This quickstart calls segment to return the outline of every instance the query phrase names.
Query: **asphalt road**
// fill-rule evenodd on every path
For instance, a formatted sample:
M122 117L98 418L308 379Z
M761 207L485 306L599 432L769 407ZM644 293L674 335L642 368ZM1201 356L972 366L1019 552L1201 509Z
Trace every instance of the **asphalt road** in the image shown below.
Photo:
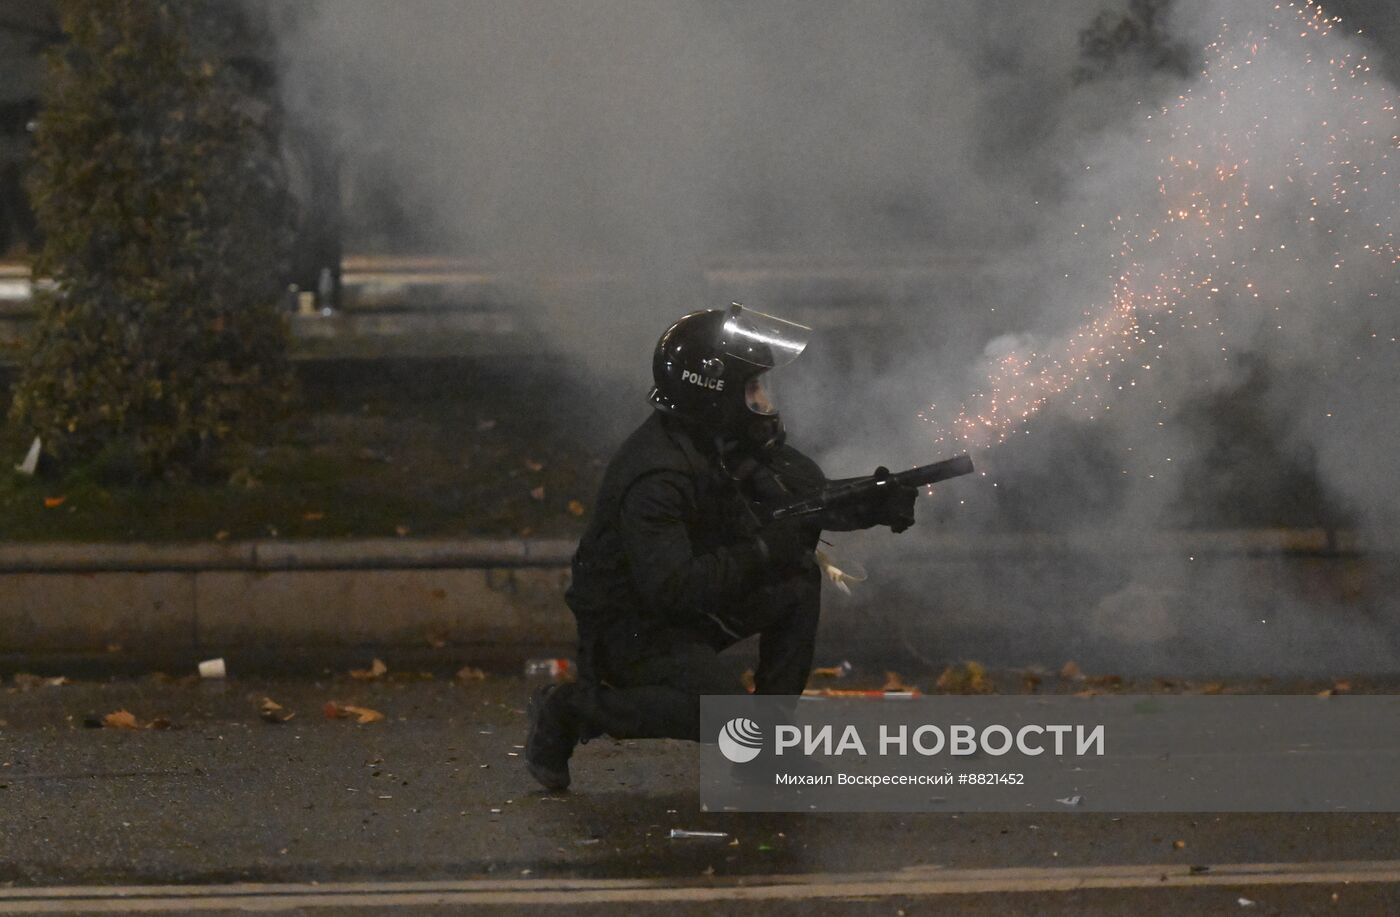
M575 757L575 791L551 796L538 790L522 766L524 682L499 676L467 683L392 675L369 683L335 676L184 684L142 678L0 691L0 912L234 913L249 908L298 912L505 913L566 904L587 915L662 905L677 913L913 913L954 908L971 913L1191 912L1288 913L1400 913L1400 815L867 815L723 814L698 811L694 748L672 741L592 742ZM367 725L323 716L328 700L382 711L385 720ZM170 728L129 730L84 725L123 709L143 725L163 718ZM276 726L258 716L264 696L296 714ZM719 840L670 840L675 827L726 832Z

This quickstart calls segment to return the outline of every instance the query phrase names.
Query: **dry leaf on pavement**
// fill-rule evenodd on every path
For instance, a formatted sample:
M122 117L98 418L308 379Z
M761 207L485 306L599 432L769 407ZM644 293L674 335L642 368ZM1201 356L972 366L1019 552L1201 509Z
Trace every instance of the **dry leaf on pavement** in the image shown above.
M125 710L120 710L103 716L102 725L107 728L122 729L137 729L141 728L133 714Z
M466 665L457 671L455 676L458 681L480 681L485 680L487 676L485 672L481 669L470 665Z
M986 675L985 667L974 661L968 661L961 665L950 665L940 675L935 685L937 689L945 693L958 694L988 694L995 693L995 687Z
M358 724L368 724L380 721L386 717L381 712L368 708L351 705L344 705L331 700L324 705L323 712L326 718L335 719L355 718Z
M286 709L268 697L264 697L259 708L260 717L267 722L277 724L285 723L294 717L295 713Z
M368 669L354 669L349 672L350 677L356 680L366 681L378 679L388 672L386 664L381 659L375 658Z
M907 692L919 690L914 686L905 683L899 674L893 671L886 671L886 680L881 690L888 692Z

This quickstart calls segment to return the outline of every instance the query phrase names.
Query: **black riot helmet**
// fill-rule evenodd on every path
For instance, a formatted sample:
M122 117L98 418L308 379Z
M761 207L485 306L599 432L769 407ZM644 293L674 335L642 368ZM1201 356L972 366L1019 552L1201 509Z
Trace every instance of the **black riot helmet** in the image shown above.
M789 363L801 354L807 343L811 328L746 308L736 303L726 310L696 311L681 318L660 337L653 356L654 385L648 399L657 409L716 435L730 437L763 448L780 445L784 436L781 420L758 380L766 371Z

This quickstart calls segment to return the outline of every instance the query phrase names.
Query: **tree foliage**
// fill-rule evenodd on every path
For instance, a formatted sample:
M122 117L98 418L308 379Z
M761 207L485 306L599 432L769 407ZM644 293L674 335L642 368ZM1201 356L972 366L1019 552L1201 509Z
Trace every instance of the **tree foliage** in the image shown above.
M286 322L277 304L289 234L284 175L277 152L273 109L260 102L219 48L197 45L193 37L224 34L239 5L207 0L57 0L65 41L51 50L29 189L44 240L34 275L52 278L55 287L41 294L39 319L12 402L11 420L45 437L48 450L63 460L81 459L115 447L135 457L147 473L167 474L204 466L229 444L247 440L285 407L290 391Z

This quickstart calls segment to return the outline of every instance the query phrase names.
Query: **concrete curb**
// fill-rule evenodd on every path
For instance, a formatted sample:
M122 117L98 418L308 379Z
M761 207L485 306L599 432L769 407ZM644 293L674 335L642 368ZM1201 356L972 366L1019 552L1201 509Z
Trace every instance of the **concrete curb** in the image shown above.
M574 542L565 540L438 540L376 539L185 544L0 544L0 655L95 653L115 645L130 653L170 657L374 645L410 647L570 642L574 624L563 599Z
M0 573L93 573L240 570L265 571L288 570L467 569L568 566L576 542L564 539L493 539L439 540L381 539L176 543L0 544Z
M564 601L574 541L564 539L372 539L181 544L0 544L0 655L102 653L115 644L127 652L176 658L375 646L411 648L443 647L565 646L573 639L574 623ZM1260 586L1259 607L1275 607L1294 590L1356 604L1391 589L1392 558L1400 544L1320 529L1214 532L981 535L938 533L896 540L882 556L886 562L926 565L937 579L939 626L986 626L1015 597L988 587L993 580L1018 574L1024 595L1059 595L1033 619L1066 614L1060 605L1089 607L1116 594L1135 609L1147 600L1183 605L1176 568L1190 561Z
M234 570L257 571L322 571L547 568L567 567L577 543L572 539L377 539L272 540L187 543L0 543L0 573L139 573ZM1132 533L940 533L899 541L894 548L900 554L962 559L1019 556L1075 554L1163 556L1185 553L1252 556L1335 556L1400 552L1400 540L1333 529L1253 529Z

